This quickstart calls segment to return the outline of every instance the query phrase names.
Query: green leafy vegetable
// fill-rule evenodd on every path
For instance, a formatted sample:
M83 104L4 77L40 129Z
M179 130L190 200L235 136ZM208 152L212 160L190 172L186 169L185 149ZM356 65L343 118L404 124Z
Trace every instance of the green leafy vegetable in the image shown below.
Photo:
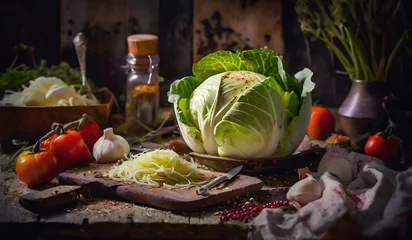
M309 69L305 69L294 76L288 74L286 64L281 56L273 51L262 49L255 49L235 53L224 51L218 51L206 56L193 66L194 77L187 77L175 81L171 86L169 93L169 101L174 104L174 109L183 138L193 151L215 155L246 158L255 158L273 156L284 156L294 152L304 137L310 118L312 101L310 93L314 88L314 83L310 80L313 74Z

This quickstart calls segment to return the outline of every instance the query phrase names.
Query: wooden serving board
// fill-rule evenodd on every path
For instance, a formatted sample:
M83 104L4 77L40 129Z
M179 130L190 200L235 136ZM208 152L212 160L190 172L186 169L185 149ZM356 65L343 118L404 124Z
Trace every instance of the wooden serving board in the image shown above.
M260 190L263 186L263 182L257 178L244 175L238 175L231 181L224 183L215 189L210 190L208 196L197 195L194 187L187 189L176 189L172 190L161 188L157 188L131 183L116 181L103 177L112 166L112 164L97 164L93 163L88 166L71 170L59 174L58 179L60 184L65 185L87 185L90 189L92 195L106 197L115 198L140 204L148 205L169 210L177 210L186 211L195 210L200 208L217 204L234 198L240 196Z

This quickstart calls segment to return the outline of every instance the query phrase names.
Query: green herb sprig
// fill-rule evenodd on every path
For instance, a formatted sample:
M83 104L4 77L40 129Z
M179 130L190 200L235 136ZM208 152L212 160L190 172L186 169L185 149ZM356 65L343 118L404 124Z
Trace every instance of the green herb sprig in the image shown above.
M7 90L16 91L20 91L23 89L23 85L25 85L30 81L42 76L49 77L55 77L63 80L66 84L71 85L81 85L81 75L79 70L71 67L67 62L62 62L58 65L53 65L48 68L46 60L41 60L39 65L33 67L23 64L16 67L7 68L5 72L0 75L0 100L4 95Z
M406 28L403 33L396 33L393 29L398 27L401 22L402 13L402 0L332 0L328 1L320 0L295 0L295 9L303 32L311 34L325 43L326 46L333 52L348 74L353 79L368 80L387 81L390 69L399 52L402 48L409 37Z

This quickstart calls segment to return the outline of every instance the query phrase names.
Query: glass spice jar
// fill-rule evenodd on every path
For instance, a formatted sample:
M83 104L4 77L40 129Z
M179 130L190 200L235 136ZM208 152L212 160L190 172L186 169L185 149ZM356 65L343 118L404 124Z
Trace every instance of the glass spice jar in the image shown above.
M159 106L159 69L158 65L159 61L158 50L158 36L147 34L136 34L128 37L127 39L129 52L126 59L127 78L126 91L127 96L125 110L127 135L132 136L137 136L147 132L147 129L152 127L157 117Z

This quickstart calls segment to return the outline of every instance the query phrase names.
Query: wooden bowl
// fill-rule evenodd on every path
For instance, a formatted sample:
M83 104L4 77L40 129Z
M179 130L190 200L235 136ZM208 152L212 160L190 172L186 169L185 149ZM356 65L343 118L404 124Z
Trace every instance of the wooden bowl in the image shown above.
M204 154L193 152L189 153L190 156L194 158L197 162L213 169L217 171L223 172L227 172L236 167L240 165L243 165L242 173L247 174L255 174L272 173L283 172L296 169L305 167L309 165L310 163L318 161L320 157L321 150L315 147L311 147L310 149L298 152L286 157L259 158L253 159L238 159L227 157L223 157Z
M15 139L23 141L35 141L51 130L52 123L56 122L64 124L79 119L85 113L89 114L100 126L102 128L107 127L114 99L114 94L106 88L103 88L97 91L97 96L102 104L97 105L83 106L56 106L50 107L32 106L28 107L8 106L0 106L0 125L1 129L0 134L0 143L4 149L4 145L9 145L12 139Z

